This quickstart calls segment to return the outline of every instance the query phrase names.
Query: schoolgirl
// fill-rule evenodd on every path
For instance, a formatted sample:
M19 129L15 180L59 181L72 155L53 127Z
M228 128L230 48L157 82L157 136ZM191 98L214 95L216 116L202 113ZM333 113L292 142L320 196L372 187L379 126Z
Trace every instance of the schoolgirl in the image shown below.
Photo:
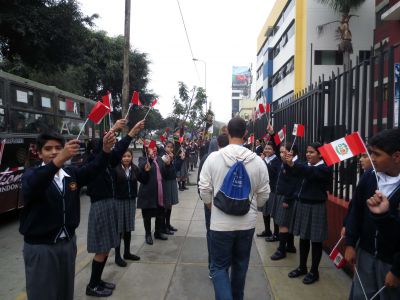
M180 146L180 147L177 154L176 161L176 174L178 182L179 187L179 191L183 191L189 189L186 187L186 183L188 175L188 168L186 156L186 151L183 146Z
M292 152L286 153L286 159L285 170L295 176L301 177L302 181L299 188L293 221L291 227L293 234L300 237L299 247L300 257L300 262L299 267L289 273L288 277L293 278L306 275L303 280L303 284L312 284L319 279L318 267L322 256L322 242L327 239L327 211L326 207L327 193L331 182L332 174L332 168L326 166L318 149L322 144L315 142L307 146L306 155L307 163L294 162L294 157ZM307 271L307 261L310 248L310 242L312 251L312 263L310 272Z
M135 261L140 260L139 256L130 253L131 231L135 230L136 197L137 196L138 182L145 183L148 179L148 173L150 170L150 164L145 165L144 170L140 170L133 162L133 152L129 149L125 151L122 157L121 163L114 169L116 181L115 194L115 200L117 212L117 230L121 240L122 237L124 241L124 253L123 258L127 260L131 260ZM128 264L122 259L120 252L120 244L115 249L115 262L119 267L124 267Z

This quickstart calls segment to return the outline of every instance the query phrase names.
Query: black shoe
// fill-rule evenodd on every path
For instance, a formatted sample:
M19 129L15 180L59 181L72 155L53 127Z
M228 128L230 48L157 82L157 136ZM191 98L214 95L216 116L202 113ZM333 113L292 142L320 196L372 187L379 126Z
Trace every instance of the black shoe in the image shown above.
M97 286L93 288L88 285L86 289L86 295L96 297L108 297L112 295L112 290L104 288L100 285Z
M155 239L164 240L168 240L168 237L162 233L154 233L154 237Z
M279 250L278 250L270 257L272 261L273 259L274 261L284 259L286 257L286 253L283 252Z
M268 242L275 242L279 240L277 236L276 235L272 235L267 237L264 239Z
M113 290L116 288L116 285L113 283L106 282L102 280L101 280L99 285L104 288L106 289Z
M258 237L267 237L271 236L271 233L269 233L265 231L262 232L255 235Z
M174 233L175 232L171 231L168 227L164 229L163 232L164 234L169 235L174 235Z
M188 190L188 188L186 186L186 182L182 182L182 187L184 190Z
M308 274L307 273L307 269L303 270L299 268L296 269L288 273L288 277L291 278L295 278L300 276Z
M115 256L115 263L120 267L126 267L127 265L127 263L118 255L119 256Z
M123 256L124 259L129 260L136 261L140 260L140 257L136 255L129 253L125 254Z
M175 232L179 230L178 229L170 225L166 227L171 231Z
M290 246L292 247L286 247L286 252L289 253L296 253L297 251L295 246Z
M317 273L312 273L310 272L304 277L303 282L305 284L311 284L319 280L319 274Z
M151 234L146 234L145 239L146 243L149 245L153 245L153 240Z

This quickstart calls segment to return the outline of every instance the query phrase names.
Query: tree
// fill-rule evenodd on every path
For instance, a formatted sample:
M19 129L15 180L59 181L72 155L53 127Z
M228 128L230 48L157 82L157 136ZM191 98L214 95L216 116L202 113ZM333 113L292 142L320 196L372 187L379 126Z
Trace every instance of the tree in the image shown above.
M352 41L352 37L351 32L349 26L349 22L351 18L356 15L350 15L350 11L356 9L362 5L366 0L318 0L319 2L332 8L336 12L341 14L341 20L334 21L323 24L318 26L318 32L323 33L324 28L329 25L335 23L341 23L337 29L337 35L340 42L338 46L339 50L343 53L343 58L344 70L348 69L350 65L350 54L353 53Z

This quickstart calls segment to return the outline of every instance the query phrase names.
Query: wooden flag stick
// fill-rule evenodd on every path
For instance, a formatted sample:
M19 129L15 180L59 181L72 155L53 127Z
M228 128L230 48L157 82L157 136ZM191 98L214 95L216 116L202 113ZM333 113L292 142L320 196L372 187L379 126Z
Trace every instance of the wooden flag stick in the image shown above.
M78 140L83 131L89 119L87 118L84 123L83 126L82 126L80 131L77 137Z
M130 109L131 111L132 103L130 103L128 109L127 113L124 119L127 120L127 119L129 115Z
M145 120L148 114L152 108L151 106L150 106L144 118L144 120Z

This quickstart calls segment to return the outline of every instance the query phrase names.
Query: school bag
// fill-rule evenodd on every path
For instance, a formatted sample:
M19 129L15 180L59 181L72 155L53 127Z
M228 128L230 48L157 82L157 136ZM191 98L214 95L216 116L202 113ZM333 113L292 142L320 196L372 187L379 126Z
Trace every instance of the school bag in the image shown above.
M251 200L249 198L251 188L250 179L248 174L244 166L243 161L237 161L229 170L225 177L222 185L220 189L214 198L214 206L215 206L227 214L231 215L240 216L247 214L249 212Z

